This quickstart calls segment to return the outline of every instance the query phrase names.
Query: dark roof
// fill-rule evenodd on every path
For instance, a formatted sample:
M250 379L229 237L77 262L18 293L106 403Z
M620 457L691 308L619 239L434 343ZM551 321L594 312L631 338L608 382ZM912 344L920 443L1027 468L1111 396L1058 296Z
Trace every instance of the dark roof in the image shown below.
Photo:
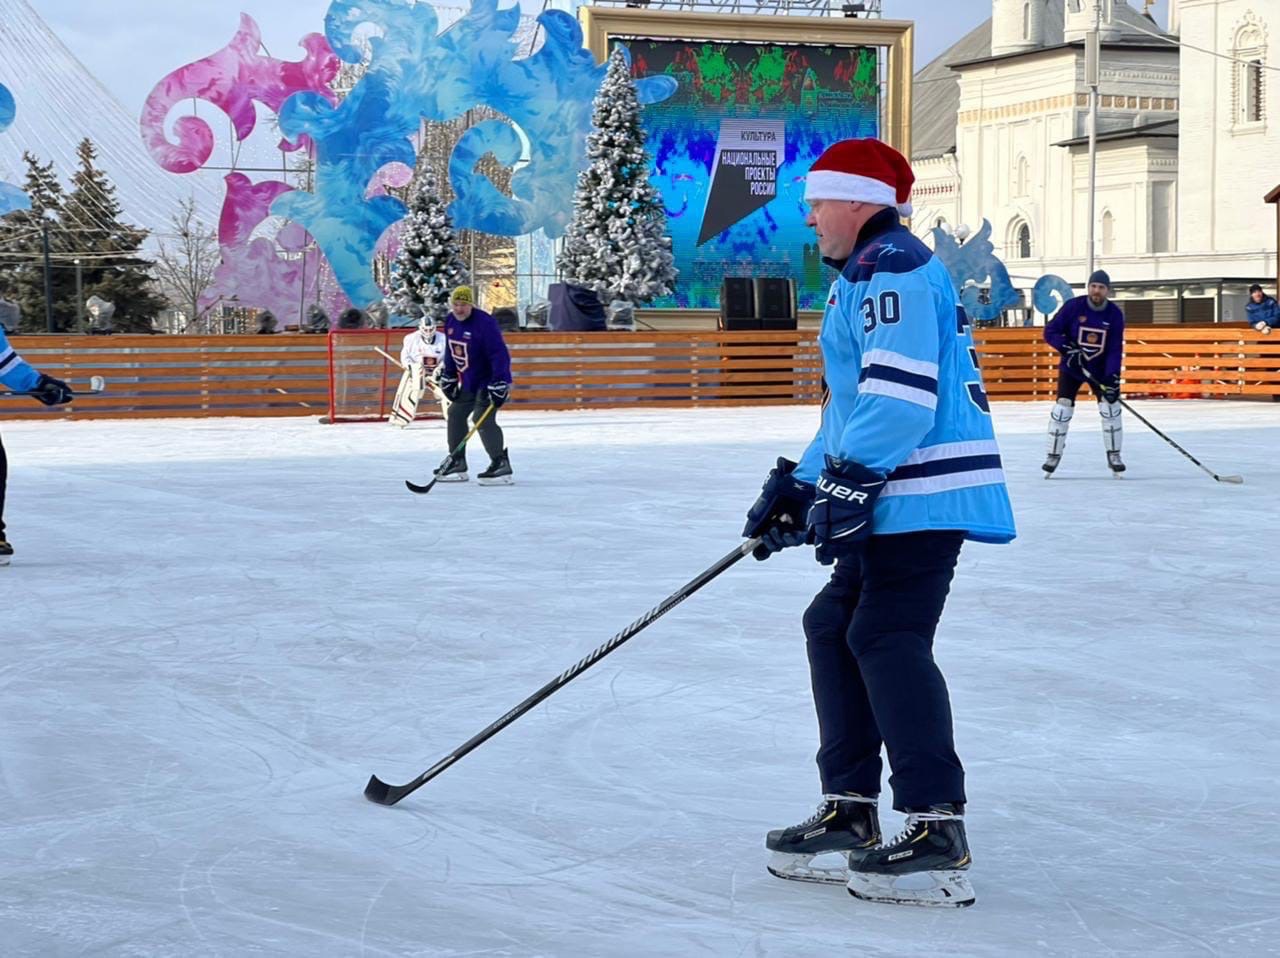
M1179 132L1178 119L1172 119L1148 123L1133 127L1099 132L1096 138L1097 142L1111 142L1143 138L1160 138L1177 139ZM1057 142L1055 146L1067 147L1086 145L1090 138L1086 135Z
M989 19L972 30L915 74L912 91L912 159L920 159L943 155L956 147L955 137L959 98L959 77L949 66L951 62L969 59L989 54L991 41L991 20Z
M994 56L990 55L952 63L952 68L956 70L1023 57L1029 57L1071 49L1084 50L1084 40L1062 43ZM1179 49L1176 45L1153 38L1146 39L1135 38L1116 41L1104 41L1100 45L1103 50L1124 50L1128 49L1165 50L1177 55Z

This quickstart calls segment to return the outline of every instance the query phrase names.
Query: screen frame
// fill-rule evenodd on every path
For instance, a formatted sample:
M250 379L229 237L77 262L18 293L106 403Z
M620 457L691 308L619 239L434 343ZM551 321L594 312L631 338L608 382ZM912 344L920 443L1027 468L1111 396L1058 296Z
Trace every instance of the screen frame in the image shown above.
M911 129L910 116L914 23L910 21L832 17L780 16L761 14L733 14L641 8L582 6L578 11L586 46L599 63L605 62L612 38L681 41L740 42L763 44L800 44L847 47L872 46L882 48L886 62L882 139L910 158Z

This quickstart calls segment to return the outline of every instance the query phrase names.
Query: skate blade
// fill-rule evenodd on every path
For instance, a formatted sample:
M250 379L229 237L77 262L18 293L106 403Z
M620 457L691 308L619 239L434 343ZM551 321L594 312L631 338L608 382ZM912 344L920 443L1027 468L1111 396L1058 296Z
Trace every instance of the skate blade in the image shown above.
M910 873L898 876L852 872L847 885L849 893L860 900L881 903L913 905L927 907L965 907L974 904L976 896L965 872L957 870Z
M11 557L7 556L0 556L0 567L6 567L10 565Z
M465 482L469 480L469 477L467 473L463 472L464 473L454 473L437 477L439 482Z
M847 855L839 852L827 852L816 855L788 853L774 851L767 867L770 874L785 880L837 885L846 884L849 880L849 871L847 867ZM813 864L813 859L826 856L832 864L829 868ZM840 862L838 868L835 862Z
M508 486L514 484L514 480L513 476L506 476L482 478L477 479L478 484L488 486L493 486L504 485Z

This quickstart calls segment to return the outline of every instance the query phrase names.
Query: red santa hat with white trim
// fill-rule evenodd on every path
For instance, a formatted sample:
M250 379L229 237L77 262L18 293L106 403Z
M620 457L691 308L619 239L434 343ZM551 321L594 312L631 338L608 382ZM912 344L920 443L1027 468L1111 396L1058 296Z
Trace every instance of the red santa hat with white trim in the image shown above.
M909 198L914 179L910 164L896 149L877 139L863 138L842 140L828 147L814 163L807 175L804 198L806 202L822 199L857 201L893 207L904 217L910 216L912 208Z

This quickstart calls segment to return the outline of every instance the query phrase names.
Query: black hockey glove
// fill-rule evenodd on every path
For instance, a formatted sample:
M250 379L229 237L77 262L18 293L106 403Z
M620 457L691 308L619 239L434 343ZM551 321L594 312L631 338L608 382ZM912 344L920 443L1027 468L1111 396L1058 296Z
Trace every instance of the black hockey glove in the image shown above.
M1078 344L1072 343L1067 343L1062 350L1062 354L1069 369L1083 370L1085 363L1085 355L1083 350Z
M493 382L487 387L488 399L488 404L493 406L495 410L501 407L509 398L510 384L505 382Z
M460 390L460 385L457 375L445 371L440 374L438 381L438 386L445 397L451 402L457 401Z
M743 534L746 538L760 537L762 541L753 551L753 557L762 561L781 549L805 544L809 539L807 517L814 495L814 486L792 476L796 463L780 457L764 483L761 494L748 511Z
M809 525L816 547L818 562L828 565L841 558L857 553L866 539L871 535L874 504L884 487L886 479L856 462L825 456L826 467L820 475L812 508L809 515Z
M1120 396L1120 378L1118 374L1101 381L1099 384L1100 388L1100 395L1102 400L1110 404L1118 403Z
M31 395L47 406L69 403L74 399L74 394L65 382L41 373L36 385L31 391Z

